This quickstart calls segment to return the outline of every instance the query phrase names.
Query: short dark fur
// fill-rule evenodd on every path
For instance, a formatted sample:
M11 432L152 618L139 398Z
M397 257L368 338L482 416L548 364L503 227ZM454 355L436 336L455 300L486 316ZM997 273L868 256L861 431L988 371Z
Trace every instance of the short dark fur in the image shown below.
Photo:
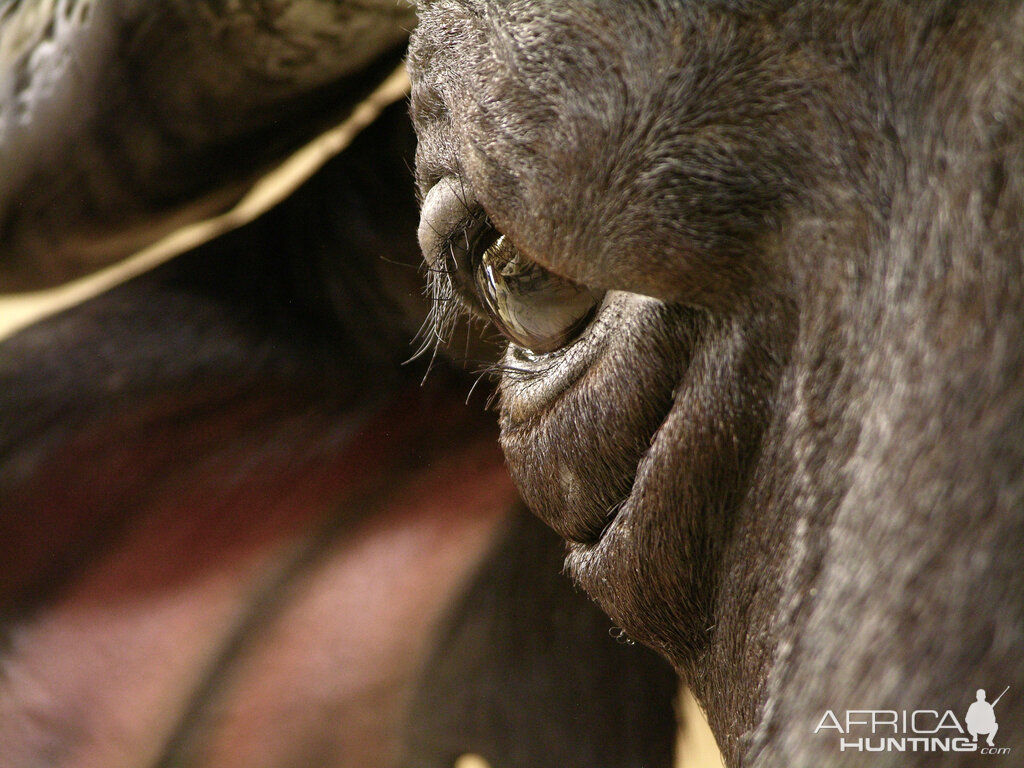
M1024 5L1007 2L727 2L561 3L440 0L422 3L410 55L421 194L445 178L458 180L470 209L481 208L522 252L561 276L620 293L574 345L537 363L522 362L501 380L503 444L514 475L529 505L571 542L568 564L577 579L630 634L665 653L699 693L730 765L818 765L863 760L810 733L825 709L966 707L965 690L1024 686L1024 571L1020 567L1024 536L1024 150ZM962 765L975 755L889 754L895 764ZM1000 703L1000 721L1024 723L1024 698Z

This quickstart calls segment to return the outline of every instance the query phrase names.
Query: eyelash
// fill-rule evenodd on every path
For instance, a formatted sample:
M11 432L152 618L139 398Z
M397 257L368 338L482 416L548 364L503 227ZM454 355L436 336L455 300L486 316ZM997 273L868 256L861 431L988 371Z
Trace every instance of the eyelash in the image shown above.
M468 212L467 217L442 240L431 266L427 266L427 286L425 291L430 303L430 310L419 335L422 342L412 359L424 355L429 349L435 356L438 348L447 345L460 318L466 318L468 323L477 317L467 304L465 295L461 295L456 288L459 274L459 265L455 253L456 243L465 240L465 252L469 252L471 244L467 234L477 227L490 226L490 221L482 210Z

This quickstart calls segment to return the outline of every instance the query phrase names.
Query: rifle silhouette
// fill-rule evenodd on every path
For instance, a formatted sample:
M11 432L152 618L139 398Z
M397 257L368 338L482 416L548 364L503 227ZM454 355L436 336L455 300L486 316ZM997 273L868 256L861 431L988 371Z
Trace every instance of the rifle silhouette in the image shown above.
M1008 691L1010 686L1007 686L1004 690L999 696L998 698L991 703L991 707L995 708L995 706L1003 696Z

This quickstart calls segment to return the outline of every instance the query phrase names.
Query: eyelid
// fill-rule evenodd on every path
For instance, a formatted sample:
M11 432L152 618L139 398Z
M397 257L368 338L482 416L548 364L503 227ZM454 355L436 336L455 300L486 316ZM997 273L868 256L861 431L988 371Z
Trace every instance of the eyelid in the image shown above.
M453 234L466 230L466 223L473 218L473 212L479 209L472 192L466 184L453 177L444 177L429 190L422 205L418 235L419 243L425 259L432 266L437 266L446 245L450 243Z

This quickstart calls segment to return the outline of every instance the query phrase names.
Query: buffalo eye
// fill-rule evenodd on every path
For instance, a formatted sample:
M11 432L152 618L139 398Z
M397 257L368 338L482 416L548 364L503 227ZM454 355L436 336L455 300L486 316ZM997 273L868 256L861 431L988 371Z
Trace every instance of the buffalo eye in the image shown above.
M550 272L525 256L503 235L488 227L476 240L471 249L469 263L473 277L473 284L478 301L495 326L513 343L535 354L544 354L561 348L577 337L592 317L601 297L593 291Z

